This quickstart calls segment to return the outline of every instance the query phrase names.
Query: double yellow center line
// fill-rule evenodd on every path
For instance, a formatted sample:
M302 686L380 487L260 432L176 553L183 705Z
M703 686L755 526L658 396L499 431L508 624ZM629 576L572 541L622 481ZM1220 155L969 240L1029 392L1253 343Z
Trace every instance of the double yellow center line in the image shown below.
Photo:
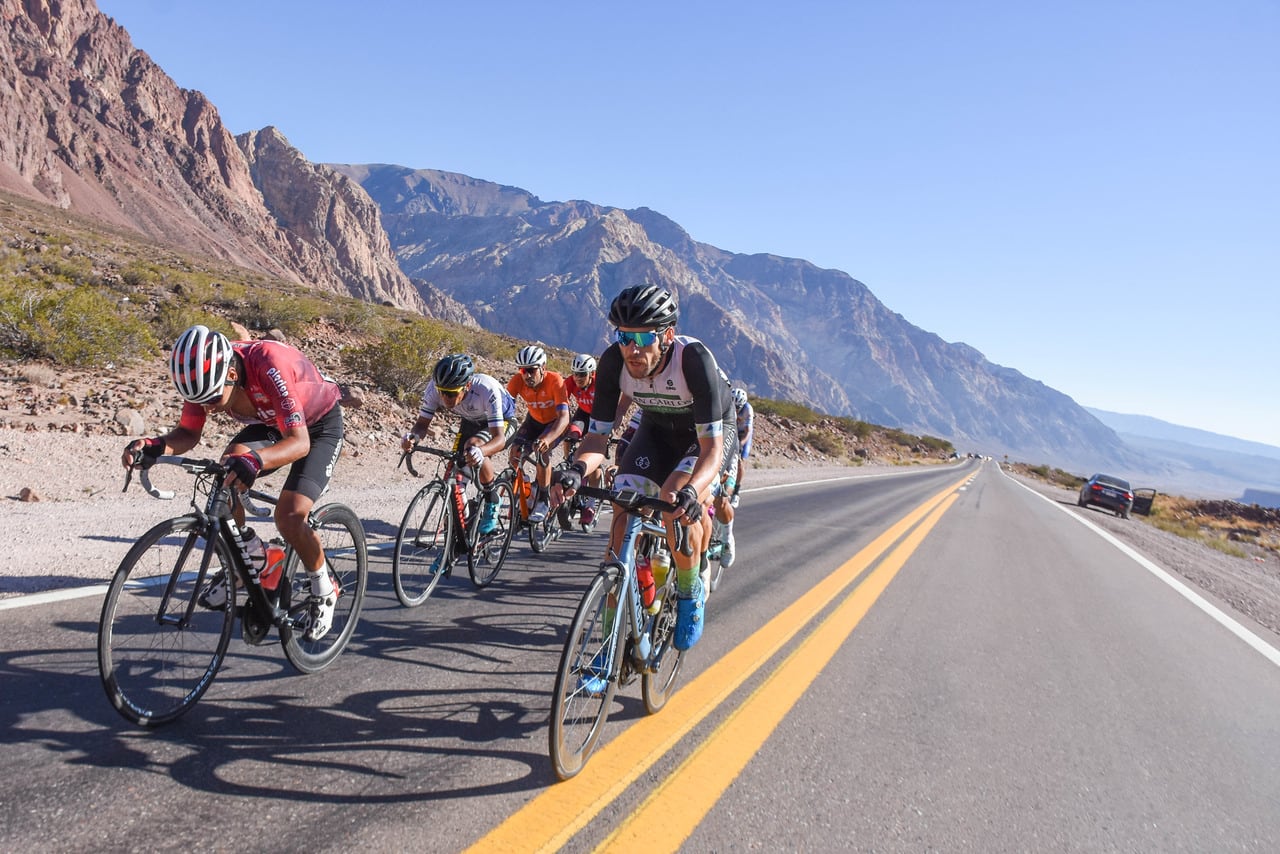
M967 476L926 500L673 696L660 714L640 719L598 750L577 777L546 789L474 845L469 851L555 851L564 845L758 670L908 532L912 533L803 641L728 719L603 842L600 850L633 849L642 844L648 851L677 850L824 667L919 544L957 498L956 490L971 477ZM659 816L656 812L663 793L678 790L680 809L671 810L669 797Z

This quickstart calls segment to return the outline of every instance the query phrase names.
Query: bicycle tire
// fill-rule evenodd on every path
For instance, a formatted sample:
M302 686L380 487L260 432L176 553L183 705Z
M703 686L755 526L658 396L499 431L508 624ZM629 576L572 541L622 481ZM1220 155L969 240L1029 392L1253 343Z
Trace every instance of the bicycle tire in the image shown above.
M170 622L184 614L197 594L198 571L205 550L204 525L194 514L164 521L143 534L129 550L113 576L99 617L98 658L101 680L110 702L123 717L141 726L156 726L171 722L191 709L208 689L224 660L234 625L235 609L228 606L215 610L195 606L185 627ZM228 605L234 605L236 577L228 548L219 538L205 580L218 570L226 572ZM168 621L157 620L163 602ZM166 603L165 594L171 582L173 588Z
M618 683L618 670L621 660L625 618L615 612L614 624L606 630L605 612L611 593L619 602L621 594L621 574L617 566L604 567L593 579L574 614L557 670L549 728L549 756L553 770L559 780L567 780L579 773L594 750L602 733ZM593 661L612 648L613 667L601 694L587 693L581 681L585 671Z
M411 500L397 532L392 561L392 579L397 598L405 607L416 607L424 603L434 590L444 572L433 573L432 568L441 555L452 555L453 537L447 487L444 481L437 479L424 486Z
M320 538L334 586L339 592L330 631L316 641L306 640L303 631L292 629L287 625L279 629L285 656L297 671L308 674L320 671L330 665L348 645L357 626L367 588L368 564L366 542L362 524L353 511L344 505L333 503L315 509L310 516L310 523ZM282 606L287 607L292 622L302 622L307 610L307 599L311 591L309 574L302 569L299 557L290 550L282 582Z
M542 522L529 524L529 539L530 545L534 552L540 554L544 553L550 544L559 537L561 531L557 512L550 510Z
M663 708L673 693L680 670L683 652L675 648L673 641L676 619L676 588L674 582L668 584L663 594L663 599L651 631L652 651L648 661L655 668L642 674L641 685L643 702L648 714L655 714ZM674 568L670 575L676 575Z
M498 481L492 487L497 505L497 529L491 534L478 538L472 549L474 557L470 571L473 584L480 589L495 581L509 550L517 524L516 519L518 512L515 506L514 494L510 484Z

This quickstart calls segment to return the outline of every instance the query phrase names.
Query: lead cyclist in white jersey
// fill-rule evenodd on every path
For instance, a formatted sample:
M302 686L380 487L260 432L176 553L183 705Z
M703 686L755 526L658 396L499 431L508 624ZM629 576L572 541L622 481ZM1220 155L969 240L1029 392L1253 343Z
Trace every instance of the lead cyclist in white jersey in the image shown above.
M618 408L620 399L632 399L642 412L640 424L619 465L614 484L680 505L677 512L663 515L677 572L677 623L673 641L678 650L689 649L702 634L705 596L699 574L701 555L710 539L711 528L706 508L719 485L722 473L737 459L735 414L727 385L723 381L714 357L700 340L675 334L679 306L671 292L657 285L646 284L626 288L612 302L608 316L617 340L599 357L591 423L570 467L553 489L553 503L576 490L586 476L602 464L609 437L623 411ZM685 556L673 545L676 519L688 526L693 553ZM625 530L625 514L614 512L609 549L616 554Z

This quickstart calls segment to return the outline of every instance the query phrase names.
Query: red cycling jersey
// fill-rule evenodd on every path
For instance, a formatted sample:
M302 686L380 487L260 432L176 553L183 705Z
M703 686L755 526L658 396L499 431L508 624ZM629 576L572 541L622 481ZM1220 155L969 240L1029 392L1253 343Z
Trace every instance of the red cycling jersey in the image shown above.
M268 340L233 342L232 347L243 363L243 376L241 382L256 411L256 417L248 417L232 412L227 412L237 421L248 424L261 423L273 426L283 434L293 426L316 423L338 403L341 393L335 382L323 376L310 360L298 350L284 343ZM199 404L185 401L178 426L199 434L202 430L207 417L207 410Z
M590 414L595 393L595 377L593 372L591 383L585 388L579 386L574 376L570 375L565 380L565 387L569 396L574 398L579 408Z

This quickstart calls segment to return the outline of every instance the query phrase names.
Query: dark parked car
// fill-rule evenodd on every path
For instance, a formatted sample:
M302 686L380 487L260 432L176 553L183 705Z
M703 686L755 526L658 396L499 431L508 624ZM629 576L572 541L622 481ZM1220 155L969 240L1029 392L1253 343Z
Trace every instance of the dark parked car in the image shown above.
M1080 507L1095 505L1109 509L1123 518L1129 518L1134 502L1134 494L1128 482L1121 478L1100 473L1094 475L1083 485L1077 502Z

